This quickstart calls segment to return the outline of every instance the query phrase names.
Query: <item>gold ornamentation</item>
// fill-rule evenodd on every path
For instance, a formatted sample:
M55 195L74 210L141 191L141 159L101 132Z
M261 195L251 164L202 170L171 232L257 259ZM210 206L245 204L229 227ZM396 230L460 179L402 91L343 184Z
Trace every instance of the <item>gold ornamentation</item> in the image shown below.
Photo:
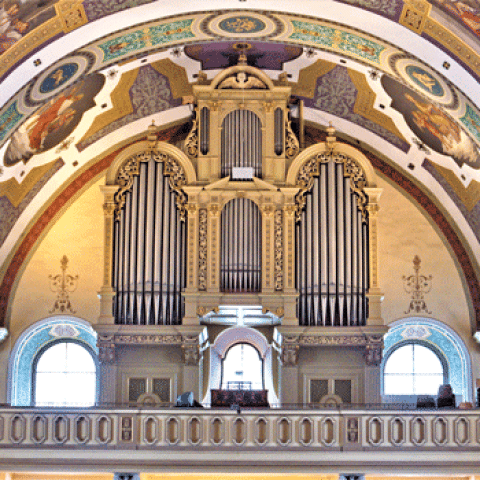
M248 89L266 89L267 87L265 83L258 78L252 75L247 75L245 71L241 71L225 79L219 84L218 89L241 89L239 90Z
M431 289L432 275L427 276L419 274L421 260L418 255L415 255L413 262L414 274L409 276L403 276L402 278L404 282L404 290L412 295L409 307L405 313L406 314L413 312L417 313L424 312L429 314L433 313L428 310L424 297Z
M283 290L283 214L282 210L278 209L275 211L274 226L275 224L274 249L274 257L275 261L274 266L274 287L277 292Z
M71 303L68 295L76 290L77 286L78 275L73 276L66 274L66 270L68 267L68 258L64 255L60 261L62 273L54 276L49 275L50 283L50 287L52 291L57 293L57 298L52 309L49 313L59 312L62 313L66 312L75 313L75 310L72 309Z
M66 1L62 2L55 3L55 8L56 12L60 18L62 23L63 30L66 34L78 28L83 25L89 22L88 21L84 8L81 2Z
M198 289L204 292L207 288L207 253L208 249L207 238L208 229L207 214L207 210L203 207L199 212L199 230L198 271Z
M291 121L287 119L285 126L285 154L286 158L290 160L294 158L299 152L299 142L294 133L291 127Z
M187 196L182 188L186 183L186 176L182 166L169 156L165 154L157 152L142 152L131 157L122 165L117 174L116 182L120 187L115 195L116 211L117 219L125 203L125 193L131 189L133 185L134 176L138 176L140 171L139 167L141 162L148 162L151 158L155 161L164 163L164 175L170 177L169 182L170 188L176 193L177 206L180 212L180 217L183 222L186 218L186 212Z
M414 31L419 34L423 32L432 6L428 2L421 0L406 0L403 9L399 22L402 25Z
M296 195L297 211L296 221L300 220L302 211L305 206L306 200L305 196L312 189L314 182L314 176L318 176L320 172L318 166L321 163L328 163L332 161L336 163L341 163L344 167L344 176L349 177L351 191L358 195L358 206L362 214L363 221L366 221L367 213L368 198L363 189L367 186L367 180L364 172L360 164L354 159L344 154L332 152L333 153L321 153L305 162L298 173L296 185L300 187L300 192Z
M199 144L198 137L198 127L197 118L195 118L191 129L185 141L185 150L190 159L195 159L198 157Z

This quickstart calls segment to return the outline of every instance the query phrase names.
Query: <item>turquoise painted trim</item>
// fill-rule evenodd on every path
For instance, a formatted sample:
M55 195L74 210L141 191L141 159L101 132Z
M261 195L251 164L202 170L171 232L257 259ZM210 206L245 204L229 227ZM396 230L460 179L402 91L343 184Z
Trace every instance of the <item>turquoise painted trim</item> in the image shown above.
M427 346L432 346L441 353L447 363L448 368L449 380L455 394L462 395L464 401L472 401L473 394L471 360L464 342L456 332L442 322L427 318L417 317L397 321L390 325L390 329L384 339L384 347L382 367L382 380L385 361L393 350L401 343L415 342Z
M98 349L96 345L97 339L96 333L88 322L71 316L55 316L35 323L23 332L18 339L10 355L9 368L9 401L12 406L31 406L32 392L33 364L35 358L41 349L46 347L51 343L57 342L62 339L69 340L73 339L77 342L87 344L98 356ZM74 334L72 335L52 335L52 329L60 326L64 326Z

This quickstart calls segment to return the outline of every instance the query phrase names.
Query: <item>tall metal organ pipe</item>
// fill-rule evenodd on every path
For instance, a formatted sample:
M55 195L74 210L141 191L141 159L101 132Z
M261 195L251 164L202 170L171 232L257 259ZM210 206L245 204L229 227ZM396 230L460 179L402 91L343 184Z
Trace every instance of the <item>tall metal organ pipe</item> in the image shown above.
M113 284L116 294L114 301L115 324L142 325L169 325L180 324L184 313L184 307L181 293L185 285L186 273L186 225L180 219L175 196L169 184L169 177L163 174L164 164L153 159L146 162L141 162L139 166L139 175L135 176L132 188L125 193L125 203L114 224L113 261Z
M200 150L203 155L207 154L209 150L210 123L210 110L206 107L201 108L200 121Z
M222 211L221 218L221 263L220 267L221 289L224 292L240 293L257 292L261 291L261 278L262 220L259 208L253 201L243 198L237 198L228 202Z
M249 110L236 110L227 114L222 123L221 138L221 177L232 175L232 168L237 167L249 167L253 168L253 175L260 178L262 174L262 130L260 120L256 114Z
M299 294L297 308L300 325L313 326L356 326L365 325L368 314L368 303L366 295L369 286L368 269L369 253L368 240L368 215L364 218L360 209L358 195L351 190L349 177L344 176L344 164L332 162L319 164L320 175L314 178L313 189L306 195L306 205L296 229L296 283Z

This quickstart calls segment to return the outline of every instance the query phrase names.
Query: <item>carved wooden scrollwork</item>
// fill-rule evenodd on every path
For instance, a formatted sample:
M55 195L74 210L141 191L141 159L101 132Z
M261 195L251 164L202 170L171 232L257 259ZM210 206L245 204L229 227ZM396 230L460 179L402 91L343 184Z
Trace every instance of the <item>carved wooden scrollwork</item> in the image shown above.
M299 152L300 147L299 146L299 142L293 131L291 127L291 121L286 119L285 126L285 154L286 158L290 160L294 158Z
M185 151L189 158L194 159L198 157L199 142L198 135L198 124L197 119L193 119L193 125L185 141Z
M117 219L119 214L125 203L125 195L133 186L134 177L140 175L140 162L147 162L151 159L164 163L164 175L169 176L169 185L176 194L177 206L180 211L180 216L183 221L186 217L186 209L187 197L182 187L186 185L186 176L183 167L168 155L157 152L152 153L148 152L142 152L131 157L124 163L117 173L116 184L120 186L114 197L116 206L115 211Z
M306 201L305 196L312 189L314 182L314 177L320 175L319 164L333 162L343 164L344 170L344 176L350 178L350 185L351 191L358 195L358 206L362 214L363 220L366 221L368 209L368 198L363 189L367 186L367 179L364 171L360 164L354 159L342 153L330 152L332 153L321 153L311 158L302 165L297 175L296 185L300 187L300 190L296 196L296 203L297 207L296 214L296 220L299 221Z

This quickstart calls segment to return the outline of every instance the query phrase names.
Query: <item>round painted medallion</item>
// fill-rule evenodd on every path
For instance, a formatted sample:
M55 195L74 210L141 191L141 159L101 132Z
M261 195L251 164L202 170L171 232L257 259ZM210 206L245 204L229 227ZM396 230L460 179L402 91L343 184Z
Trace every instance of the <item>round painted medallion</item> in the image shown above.
M218 28L229 34L241 34L258 33L262 31L266 28L266 24L261 20L252 16L242 15L235 15L237 16L232 16L223 20L219 23Z
M78 70L79 66L77 63L68 63L62 65L50 72L46 78L42 82L39 87L39 91L43 94L47 94L55 90L63 85L73 77Z
M438 97L443 97L445 93L444 89L440 83L433 75L417 65L408 65L405 70L405 72L413 83L414 83L420 88L429 94Z
M96 57L91 52L80 52L67 58L61 60L49 68L43 73L27 89L25 96L25 105L30 106L35 106L44 102L50 99L61 91L67 88L89 72L96 61Z

